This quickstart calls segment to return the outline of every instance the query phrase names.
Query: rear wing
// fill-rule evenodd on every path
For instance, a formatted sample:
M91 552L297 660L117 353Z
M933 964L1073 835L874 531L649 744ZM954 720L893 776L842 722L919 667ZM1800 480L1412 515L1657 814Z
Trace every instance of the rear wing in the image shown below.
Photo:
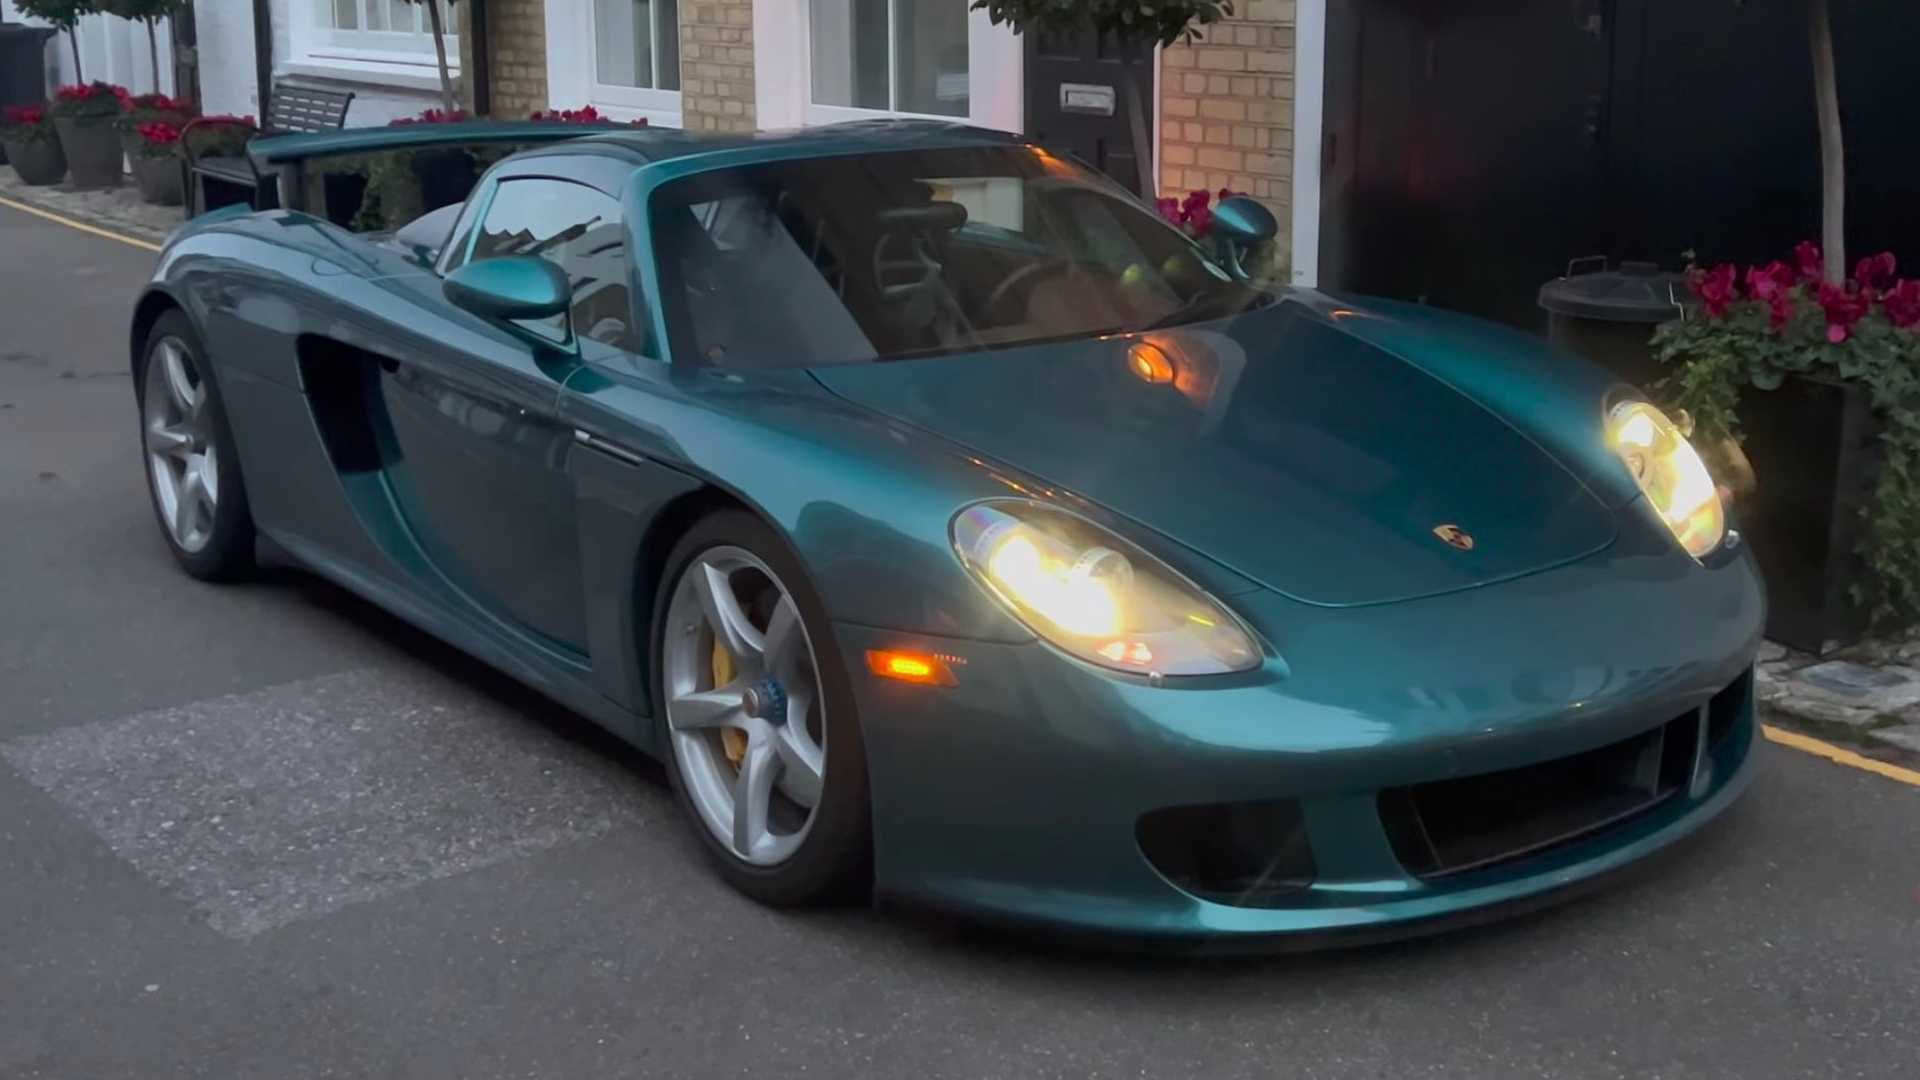
M252 140L245 151L260 175L277 186L280 207L312 213L324 213L325 197L320 171L308 168L310 162L362 154L375 154L387 151L500 144L531 146L573 139L620 129L622 125L531 121L500 122L477 120L454 123L415 123L376 127L347 128L320 133L267 136Z

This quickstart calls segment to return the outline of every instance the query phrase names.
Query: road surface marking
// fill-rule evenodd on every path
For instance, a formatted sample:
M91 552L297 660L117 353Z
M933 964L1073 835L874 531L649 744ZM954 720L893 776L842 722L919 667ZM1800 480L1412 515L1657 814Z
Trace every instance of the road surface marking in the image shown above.
M1808 736L1773 726L1762 724L1762 732L1769 741L1816 756L1821 757L1838 764L1875 774L1911 786L1920 787L1920 772L1870 758Z
M159 252L162 248L157 244L81 222L31 205L0 197L0 205L51 221L80 231L152 252Z

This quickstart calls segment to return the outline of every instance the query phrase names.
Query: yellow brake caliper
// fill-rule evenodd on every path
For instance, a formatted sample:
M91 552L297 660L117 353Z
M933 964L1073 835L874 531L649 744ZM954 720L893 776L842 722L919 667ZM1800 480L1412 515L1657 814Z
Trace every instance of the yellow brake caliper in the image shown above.
M726 685L734 679L735 672L733 660L716 635L713 645L711 662L714 688L718 688ZM729 762L737 769L743 761L748 745L746 733L738 728L728 727L721 730L722 749Z

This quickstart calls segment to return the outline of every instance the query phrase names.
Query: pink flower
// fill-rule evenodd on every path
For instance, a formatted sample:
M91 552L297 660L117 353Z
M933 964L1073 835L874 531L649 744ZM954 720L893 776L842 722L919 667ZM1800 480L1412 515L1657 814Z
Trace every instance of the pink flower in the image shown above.
M1892 252L1884 252L1878 255L1863 259L1857 265L1854 277L1863 288L1877 291L1885 288L1894 281L1897 273L1897 260Z
M1904 280L1893 285L1884 295L1883 304L1889 320L1897 327L1908 329L1920 328L1920 280Z
M1175 225L1183 224L1184 214L1179 200L1169 196L1164 196L1156 199L1155 206L1160 215L1169 222Z
M1203 237L1209 234L1214 215L1212 209L1204 205L1200 205L1189 211L1187 215L1187 224L1195 237Z
M1827 340L1834 344L1841 344L1848 340L1854 327L1869 311L1872 302L1865 296L1838 286L1823 283L1818 289L1818 301L1828 320Z
M1217 200L1223 202L1229 198L1240 197L1244 197L1246 193L1240 192L1236 192L1224 187L1217 192Z
M1731 303L1738 299L1737 268L1731 263L1721 265L1709 272L1703 272L1696 269L1689 277L1689 285L1703 303L1707 315L1711 318L1720 318L1725 316Z
M1763 267L1751 267L1747 273L1747 286L1749 294L1755 299L1771 302L1775 297L1791 291L1797 281L1795 270L1779 259Z
M1812 241L1804 241L1795 246L1794 253L1797 269L1801 280L1811 282L1820 280L1823 275L1824 265L1824 256L1820 245Z
M1770 329L1776 332L1784 330L1794 315L1794 305L1791 292L1781 291L1767 299Z

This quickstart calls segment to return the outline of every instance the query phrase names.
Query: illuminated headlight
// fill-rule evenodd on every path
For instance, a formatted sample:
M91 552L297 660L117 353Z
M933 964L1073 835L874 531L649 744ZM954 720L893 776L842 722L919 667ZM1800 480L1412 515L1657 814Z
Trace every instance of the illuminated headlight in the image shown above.
M1261 664L1261 652L1238 619L1187 579L1138 547L1079 516L1035 502L1005 500L972 505L956 516L951 527L954 546L965 567L1028 628L1051 643L1088 662L1116 670L1174 676L1220 674L1251 669Z
M1701 457L1674 423L1664 413L1644 401L1627 401L1612 408L1607 423L1608 444L1621 458L1658 515L1667 524L1683 548L1696 558L1704 557L1720 544L1725 534L1725 516L1719 492Z

